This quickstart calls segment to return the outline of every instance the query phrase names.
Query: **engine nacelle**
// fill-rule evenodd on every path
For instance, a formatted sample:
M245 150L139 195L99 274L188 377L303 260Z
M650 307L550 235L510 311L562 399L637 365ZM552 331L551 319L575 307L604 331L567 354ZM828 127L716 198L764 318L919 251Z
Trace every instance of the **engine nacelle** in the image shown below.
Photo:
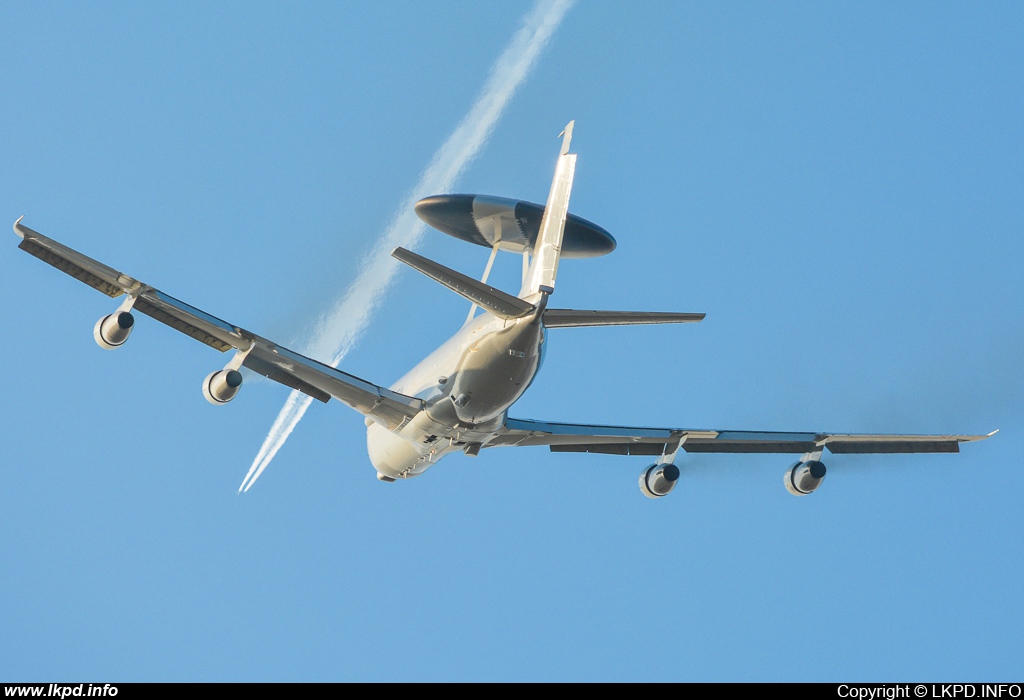
M215 405L222 405L230 401L237 395L243 381L242 374L238 371L231 368L214 372L207 376L203 383L203 394L207 401Z
M659 498L668 494L675 486L681 471L673 464L653 464L639 476L639 486L642 493L649 498Z
M126 342L132 330L134 323L134 317L130 312L122 311L105 316L99 319L94 327L94 339L101 348L111 350L118 348Z
M826 466L820 461L811 460L806 462L797 462L784 473L784 483L787 490L792 494L796 496L808 495L814 491L821 485L826 473Z

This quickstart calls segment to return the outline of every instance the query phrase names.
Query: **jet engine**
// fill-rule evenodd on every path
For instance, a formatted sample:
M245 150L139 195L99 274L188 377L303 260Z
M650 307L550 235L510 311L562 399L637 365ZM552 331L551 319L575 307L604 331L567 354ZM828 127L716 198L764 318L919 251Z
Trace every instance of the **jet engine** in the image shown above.
M209 374L204 381L202 388L203 394L207 401L215 405L222 405L230 401L237 395L243 380L242 374L238 371L233 369L225 369Z
M673 464L653 464L639 476L639 486L642 493L649 498L659 498L668 494L675 486L681 471Z
M130 312L122 311L107 315L99 319L94 327L94 339L101 348L111 350L118 348L126 342L132 330L134 323L134 317Z
M809 495L819 487L825 477L826 469L825 465L819 461L811 460L806 462L798 462L791 466L784 474L784 483L787 490L795 496Z

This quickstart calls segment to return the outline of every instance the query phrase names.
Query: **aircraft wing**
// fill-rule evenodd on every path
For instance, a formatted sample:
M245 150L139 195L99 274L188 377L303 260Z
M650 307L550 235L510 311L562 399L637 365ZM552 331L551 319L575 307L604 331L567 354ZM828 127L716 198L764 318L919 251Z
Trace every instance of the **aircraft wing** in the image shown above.
M19 248L113 298L126 294L134 297L133 309L222 352L233 348L245 354L242 365L257 373L325 403L333 397L365 415L373 417L393 428L422 411L422 400L403 395L346 373L290 350L237 326L230 324L48 238L22 225L20 218L13 228L22 239Z
M995 433L984 435L892 435L790 432L678 429L572 424L507 418L504 427L483 446L548 446L552 452L582 452L627 455L658 456L674 452L677 447L688 453L809 453L826 449L835 454L864 453L957 453L960 443L984 439Z

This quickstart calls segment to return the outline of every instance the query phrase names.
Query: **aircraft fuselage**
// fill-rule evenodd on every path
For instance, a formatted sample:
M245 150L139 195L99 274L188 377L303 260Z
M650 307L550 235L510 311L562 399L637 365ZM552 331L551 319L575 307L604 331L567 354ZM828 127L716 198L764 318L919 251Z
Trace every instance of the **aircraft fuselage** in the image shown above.
M451 338L390 387L394 391L424 399L426 409L393 431L367 418L367 443L370 460L381 476L391 479L406 478L420 474L445 454L468 449L472 452L502 425L506 411L522 395L532 382L541 364L545 337L544 325L537 316L507 320L485 313L471 320Z

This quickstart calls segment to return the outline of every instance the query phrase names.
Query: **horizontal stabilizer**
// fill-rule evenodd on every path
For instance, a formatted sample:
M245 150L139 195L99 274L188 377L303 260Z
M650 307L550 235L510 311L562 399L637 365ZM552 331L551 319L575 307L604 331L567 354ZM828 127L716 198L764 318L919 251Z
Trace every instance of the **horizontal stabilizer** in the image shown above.
M471 278L403 248L399 247L392 252L392 256L445 286L497 316L507 319L524 317L535 311L535 307L531 304L487 284Z
M543 319L545 327L550 328L626 325L662 324L699 322L705 318L705 313L636 312L562 309L546 309Z

